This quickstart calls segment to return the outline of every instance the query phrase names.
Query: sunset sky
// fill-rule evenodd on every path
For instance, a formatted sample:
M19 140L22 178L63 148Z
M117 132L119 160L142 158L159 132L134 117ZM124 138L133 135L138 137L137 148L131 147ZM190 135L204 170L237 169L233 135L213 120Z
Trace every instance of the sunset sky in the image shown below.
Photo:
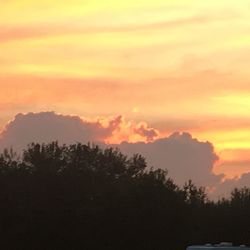
M91 120L99 118L103 120L122 115L125 123L143 123L159 132L158 137L164 137L176 131L186 131L199 140L212 142L220 159L214 167L215 173L223 173L229 179L250 171L250 0L244 0L136 0L85 0L57 1L45 0L41 1L29 0L0 0L0 127L4 128L5 124L18 113L50 111L69 115L73 114ZM116 138L110 138L110 142L119 142L123 137L116 134ZM140 137L130 137L130 141L140 140Z

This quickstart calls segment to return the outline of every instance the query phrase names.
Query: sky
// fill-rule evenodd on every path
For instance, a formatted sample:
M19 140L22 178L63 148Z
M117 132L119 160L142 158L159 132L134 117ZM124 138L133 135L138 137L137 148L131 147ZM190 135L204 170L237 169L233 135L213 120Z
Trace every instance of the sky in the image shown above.
M213 164L212 172L217 175L223 175L223 181L246 176L250 171L250 77L249 73L250 59L250 0L223 0L217 1L185 0L125 0L70 0L51 1L19 0L0 0L0 126L4 132L9 123L19 113L25 114L32 112L39 114L45 111L53 111L57 114L73 115L92 122L98 127L107 126L112 119L118 119L120 128L107 136L100 137L105 143L138 142L138 141L151 142L156 141L160 138L168 138L176 132L186 132L200 142L210 141L218 158Z

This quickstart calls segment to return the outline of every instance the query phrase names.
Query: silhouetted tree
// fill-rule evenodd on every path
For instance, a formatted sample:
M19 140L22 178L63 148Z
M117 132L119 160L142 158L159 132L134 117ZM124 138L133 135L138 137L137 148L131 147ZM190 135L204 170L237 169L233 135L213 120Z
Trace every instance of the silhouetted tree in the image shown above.
M192 181L188 181L183 188L178 187L168 176L166 171L160 169L148 168L146 161L141 155L136 154L130 158L124 155L117 149L110 148L102 149L96 145L85 145L79 143L67 146L55 142L47 144L30 144L20 158L11 150L5 150L0 157L0 243L3 249L49 250L54 249L120 249L159 249L178 249L183 250L187 245L210 242L227 241L248 244L250 240L249 230L250 218L250 192L248 188L238 189L233 190L231 198L215 202L208 200L204 187L197 187Z

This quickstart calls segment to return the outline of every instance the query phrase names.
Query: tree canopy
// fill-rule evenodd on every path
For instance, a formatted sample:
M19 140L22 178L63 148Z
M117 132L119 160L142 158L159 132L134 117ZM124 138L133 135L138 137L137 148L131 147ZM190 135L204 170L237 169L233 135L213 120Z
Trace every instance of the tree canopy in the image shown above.
M32 144L27 147L22 156L18 157L12 150L5 150L0 158L0 232L3 249L30 249L34 250L57 249L138 249L181 250L190 244L225 241L234 241L235 243L248 244L250 240L249 224L250 220L250 190L246 188L233 190L231 198L215 202L208 200L204 187L198 187L190 180L183 187L179 187L168 177L168 173L160 169L149 168L144 157L137 154L131 157L124 156L118 149L110 148L102 149L98 146L94 145L75 144L67 146L54 142L49 144Z

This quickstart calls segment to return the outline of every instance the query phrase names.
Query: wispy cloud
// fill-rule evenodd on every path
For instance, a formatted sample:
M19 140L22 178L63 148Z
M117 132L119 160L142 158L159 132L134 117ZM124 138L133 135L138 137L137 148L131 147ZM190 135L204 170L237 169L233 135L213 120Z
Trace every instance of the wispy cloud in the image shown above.
M194 16L194 17L158 22L147 22L146 24L142 24L118 25L111 24L110 26L106 25L106 26L101 25L101 24L93 26L86 26L78 20L78 23L74 23L69 24L68 22L64 23L47 23L19 25L0 25L0 42L6 42L24 39L28 39L45 37L52 36L58 36L68 34L84 34L107 33L134 32L145 31L155 31L163 29L173 28L177 28L177 27L196 24L197 25L201 25L207 22L211 21L211 18L202 16Z

